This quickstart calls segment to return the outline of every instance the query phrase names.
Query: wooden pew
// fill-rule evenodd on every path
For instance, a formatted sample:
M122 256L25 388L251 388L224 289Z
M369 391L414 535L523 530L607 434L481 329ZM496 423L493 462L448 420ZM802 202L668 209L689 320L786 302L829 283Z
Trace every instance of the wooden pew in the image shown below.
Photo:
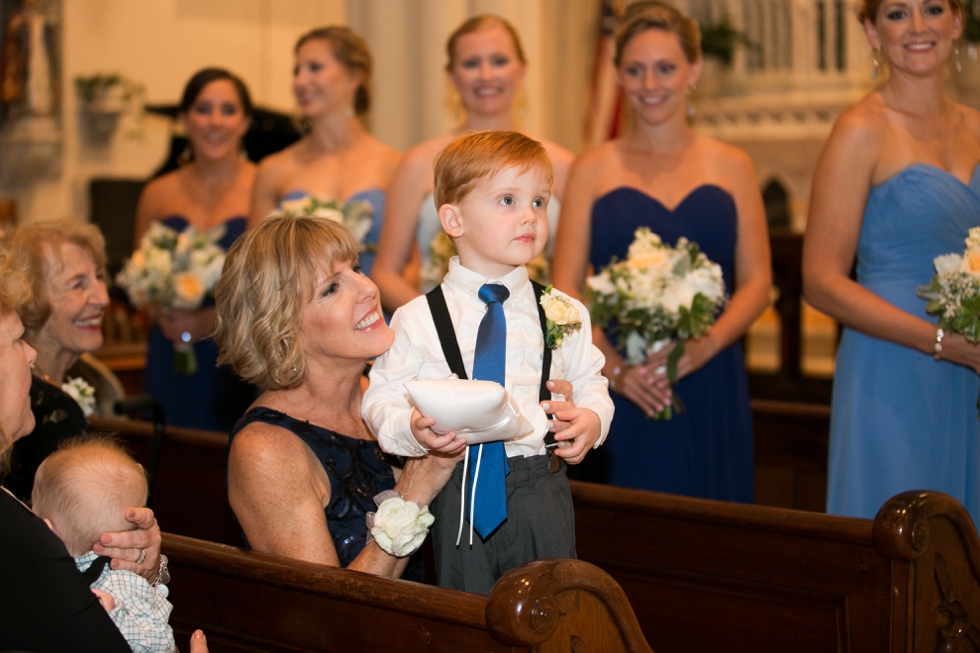
M752 399L755 464L755 504L820 512L825 512L830 414L830 406Z
M588 563L572 560L538 561L514 570L501 578L487 597L271 556L165 533L163 549L169 557L172 574L170 599L174 606L170 621L181 643L198 627L205 631L211 653L329 651L339 653L378 652L394 653L443 652L622 652L651 653L622 590L608 575Z
M162 529L208 541L240 546L242 541L228 504L223 475L227 436L216 432L167 426L156 477L153 483L151 503ZM117 433L135 458L146 465L153 429L152 424L142 421L92 417L89 422L94 430Z
M797 511L724 503L573 482L578 553L580 558L605 570L622 585L653 648L661 653L676 651L934 651L943 637L952 637L966 615L980 615L980 548L975 529L962 507L948 497L934 493L909 493L890 500L874 522ZM238 544L237 532L230 524L220 472L224 454L223 436L170 428L161 462L155 508L165 529L189 534L227 519L227 542ZM135 433L130 442L149 439L149 427L127 424L124 429ZM980 644L980 631L964 625L962 638L968 633ZM111 421L98 421L97 426L113 425Z
M949 496L932 492L907 492L894 497L883 506L874 521L694 499L578 483L573 487L578 557L602 568L620 583L629 598L651 646L660 653L695 651L891 652L980 650L980 631L969 619L980 615L980 540L967 512Z

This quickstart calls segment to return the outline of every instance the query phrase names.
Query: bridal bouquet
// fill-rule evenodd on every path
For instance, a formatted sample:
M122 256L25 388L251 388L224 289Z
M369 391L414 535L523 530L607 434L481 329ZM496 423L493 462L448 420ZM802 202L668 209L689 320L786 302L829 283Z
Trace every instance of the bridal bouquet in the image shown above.
M155 221L141 241L139 246L117 276L115 281L126 291L131 303L139 310L153 304L162 312L177 309L192 311L200 308L206 299L212 299L215 287L220 277L226 254L218 243L225 233L225 227L221 225L203 234L190 225L181 233ZM190 375L197 370L197 362L188 333L185 341L174 345L174 367L177 374Z
M727 301L721 267L707 258L695 244L681 237L674 248L664 244L659 236L645 227L638 228L625 260L619 262L614 258L598 275L588 278L586 282L591 301L591 312L595 323L605 328L610 324L629 365L641 364L649 353L660 351L675 338L678 342L668 358L667 375L672 385L676 380L677 364L684 352L683 341L692 338L699 338L708 332L715 320L717 312ZM683 406L675 392L672 404L653 417L669 421L673 410L683 413Z
M317 217L329 219L342 225L348 229L358 243L359 251L364 252L371 251L373 246L365 244L365 239L372 226L374 210L369 202L361 200L348 201L341 205L337 201L309 195L301 198L281 202L277 213L293 217Z
M449 269L449 260L458 254L451 238L443 231L439 231L430 244L429 260L422 265L420 276L420 285L424 292L436 287L441 284ZM543 253L526 264L529 276L533 280L547 286L550 273L550 266Z
M944 330L961 333L970 343L977 344L980 340L980 227L975 227L969 230L963 254L952 253L939 256L934 259L935 273L928 286L919 286L917 295L928 301L925 312L939 317L938 326ZM978 398L978 414L980 414L980 398Z

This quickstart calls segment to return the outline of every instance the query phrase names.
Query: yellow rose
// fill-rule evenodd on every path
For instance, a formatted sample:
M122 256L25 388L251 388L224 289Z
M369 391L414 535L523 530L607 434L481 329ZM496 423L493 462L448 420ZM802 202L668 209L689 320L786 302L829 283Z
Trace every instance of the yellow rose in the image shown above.
M651 249L644 253L628 259L627 263L630 268L634 270L644 270L642 269L654 270L666 266L669 262L669 255L667 251L662 249Z
M196 275L189 273L181 273L174 276L175 307L190 310L198 309L204 298L206 289L203 283Z
M550 297L544 308L546 318L554 324L562 326L580 322L581 317L577 309L562 297Z
M961 270L971 274L980 276L980 249L973 249L965 252L961 265Z

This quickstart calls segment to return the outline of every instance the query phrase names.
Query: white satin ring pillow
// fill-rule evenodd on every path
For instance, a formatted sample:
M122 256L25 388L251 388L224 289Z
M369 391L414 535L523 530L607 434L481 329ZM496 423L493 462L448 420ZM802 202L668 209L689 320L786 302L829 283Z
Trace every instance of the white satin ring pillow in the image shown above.
M427 379L410 381L404 385L422 416L437 419L431 430L441 434L452 431L466 439L469 445L514 439L530 434L533 430L532 425L520 412L514 398L499 384L491 381L450 379Z

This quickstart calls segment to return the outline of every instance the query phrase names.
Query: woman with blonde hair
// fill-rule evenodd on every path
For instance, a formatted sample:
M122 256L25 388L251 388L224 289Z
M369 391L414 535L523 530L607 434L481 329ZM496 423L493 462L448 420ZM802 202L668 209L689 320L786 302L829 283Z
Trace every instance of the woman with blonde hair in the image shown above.
M398 153L372 136L358 119L370 110L370 88L373 63L366 41L347 27L331 26L312 30L298 40L294 49L293 91L309 131L301 140L280 152L266 158L260 163L250 209L249 226L253 228L284 203L322 202L333 201L343 205L357 202L369 205L370 226L358 244L365 271L370 272L385 210L386 194L392 175L400 159Z
M12 469L5 482L6 487L22 500L29 501L37 466L67 438L90 432L86 416L95 406L83 406L65 390L69 371L83 353L96 351L103 345L102 318L109 301L105 278L106 255L104 238L96 226L68 220L60 220L21 225L7 236L6 243L11 250L25 257L27 277L32 289L32 297L17 309L25 328L25 339L37 352L37 360L32 369L31 406L36 425L32 432L19 440L13 448Z
M640 365L627 365L611 331L593 330L593 340L606 356L605 370L617 409L606 445L609 461L608 481L612 484L724 500L751 502L754 494L752 424L747 375L739 340L766 307L771 280L769 247L762 199L753 166L743 151L695 133L686 122L686 100L701 72L700 32L697 23L664 2L632 3L615 35L617 76L636 121L627 134L577 158L571 172L555 250L554 285L577 297L590 267L597 272L615 258L624 259L638 227L647 227L672 246L681 236L697 243L709 259L721 266L730 301L706 336L685 342L674 389L667 383L665 365L672 346L650 355ZM682 399L687 411L663 423L648 419L671 403L675 391Z
M418 145L408 151L392 180L389 202L375 268L371 274L381 291L384 307L390 312L441 282L434 279L421 287L407 276L406 269L412 256L412 245L417 242L423 270L432 265L431 246L441 229L433 196L433 168L439 153L455 138L464 132L489 130L520 131L515 109L527 64L517 32L511 24L498 16L484 15L470 18L458 27L448 39L446 72L460 99L464 113L463 121L453 130ZM554 172L553 194L548 207L550 236L545 252L549 259L568 172L573 157L570 152L555 144L542 141L551 160Z
M886 499L904 490L927 489L949 493L966 507L975 521L980 523L980 431L976 405L979 390L980 349L958 333L944 332L925 311L926 301L917 296L917 285L927 284L934 273L933 261L938 255L962 252L969 230L980 223L980 112L952 101L943 91L947 61L963 31L963 6L959 0L868 0L859 6L859 18L874 52L875 68L887 63L887 80L840 116L825 146L814 175L803 260L804 290L808 302L844 325L836 362L832 403L826 510L831 513L872 519Z

